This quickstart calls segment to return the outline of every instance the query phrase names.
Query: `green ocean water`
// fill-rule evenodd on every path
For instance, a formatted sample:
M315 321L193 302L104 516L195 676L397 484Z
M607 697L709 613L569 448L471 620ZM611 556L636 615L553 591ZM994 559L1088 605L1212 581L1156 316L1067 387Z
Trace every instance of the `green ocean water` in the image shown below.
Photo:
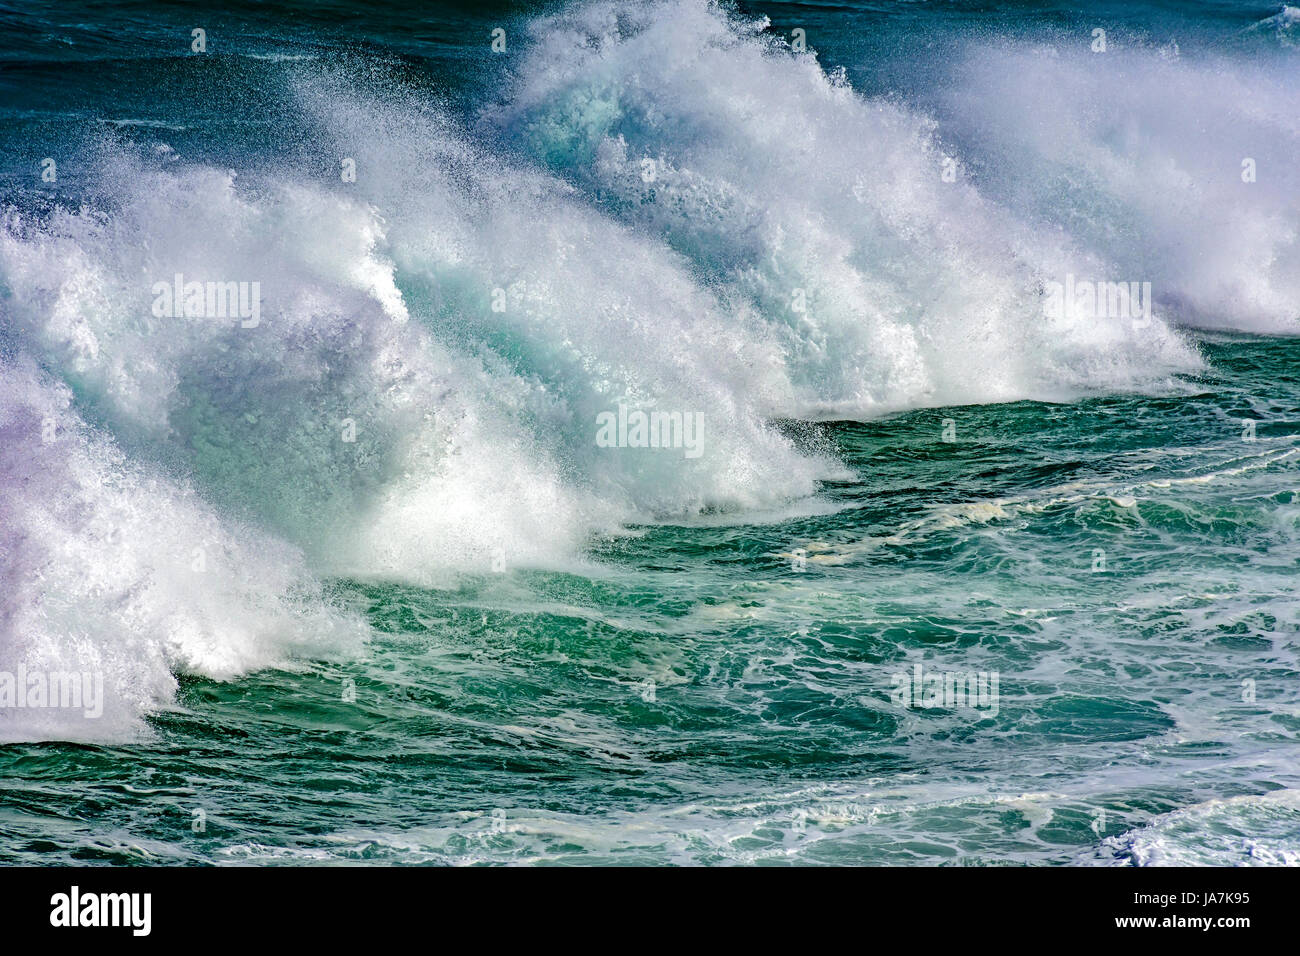
M4 748L0 825L4 862L197 863L872 863L1129 862L1155 854L1190 863L1296 862L1297 633L1297 435L1300 431L1300 364L1289 340L1229 336L1200 342L1210 369L1184 380L1184 394L923 410L868 423L829 423L817 429L860 477L827 485L810 515L647 526L593 547L587 570L476 575L450 591L336 580L336 598L361 610L376 633L361 658L305 663L224 682L184 678L173 710L150 717L148 741L123 747L42 743ZM897 707L890 676L919 664L936 671L986 671L1000 674L999 711ZM1184 835L1163 831L1189 807L1211 819ZM1242 440L1244 419L1257 422L1254 441ZM806 550L804 571L788 554Z
M0 864L1300 865L1300 349L1300 133L1295 122L1299 10L1271 4L708 3L700 0L472 4L230 3L215 11L127 0L87 6L0 3L0 672L76 672L103 680L102 713L0 705ZM702 419L701 449L605 447L596 423L621 405ZM1054 282L1149 283L1146 316L1052 316L1044 304ZM159 309L155 288L195 280L258 284L258 321Z

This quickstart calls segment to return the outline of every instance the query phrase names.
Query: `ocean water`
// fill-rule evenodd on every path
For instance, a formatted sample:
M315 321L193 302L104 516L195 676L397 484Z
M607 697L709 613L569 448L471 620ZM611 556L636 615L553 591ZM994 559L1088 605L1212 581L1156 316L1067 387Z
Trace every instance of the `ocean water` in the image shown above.
M225 4L219 12L133 0L86 5L29 0L0 6L0 863L144 864L1300 864L1300 488L1300 8L1252 2L1106 4L589 2ZM167 290L190 281L239 285L246 309L188 316ZM1053 294L1091 282L1126 283L1134 308L1052 309ZM20 691L59 674L86 675L81 706L53 706ZM635 417L653 411L682 423L663 447L637 447Z

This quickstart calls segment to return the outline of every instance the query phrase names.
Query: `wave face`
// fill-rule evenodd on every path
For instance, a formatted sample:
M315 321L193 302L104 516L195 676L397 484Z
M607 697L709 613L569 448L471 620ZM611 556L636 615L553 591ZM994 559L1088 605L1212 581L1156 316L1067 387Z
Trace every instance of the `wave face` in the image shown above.
M0 476L6 493L0 503L0 628L0 672L33 676L44 686L53 674L93 675L96 702L79 708L5 708L0 733L5 741L54 739L117 740L139 734L141 714L171 705L178 672L224 679L280 662L298 652L327 656L355 654L365 637L363 623L332 605L294 547L222 516L186 486L128 460L108 436L86 424L74 411L72 391L23 360L5 364L0 382Z
M235 145L204 154L193 118L121 119L65 143L71 186L10 190L0 237L0 427L3 431L2 669L94 667L108 675L110 717L93 728L34 712L5 720L0 733L12 739L120 737L174 698L177 674L224 679L300 657L354 652L368 628L329 596L334 577L445 586L496 568L582 569L593 544L637 524L806 510L826 481L852 478L835 453L794 421L863 420L917 408L1176 389L1205 363L1179 324L1294 332L1298 286L1295 76L1227 60L1191 63L1144 49L1116 52L1101 72L1087 56L1014 43L973 48L951 67L960 84L907 98L863 95L844 69L828 69L756 20L699 0L582 3L528 24L481 113L456 109L390 63L291 55L220 61L281 107ZM598 416L621 408L703 416L705 455L614 454L596 441ZM1066 276L1153 281L1157 308L1144 322L1049 315L1045 290ZM258 320L176 315L157 300L175 275L193 283L257 283ZM1257 161L1257 182L1233 181L1244 151ZM1286 17L1259 29L1287 49ZM339 177L339 159L354 163L355 182ZM1079 108L1100 98L1113 112Z
M1124 323L1055 321L1044 316L1043 285L1070 274L1106 276L1106 264L1051 228L1034 227L990 203L957 169L959 158L946 152L932 118L884 99L863 99L839 72L823 70L813 53L793 53L760 22L742 21L713 6L691 1L652 6L627 3L584 4L533 26L533 42L507 103L492 115L506 141L519 142L620 219L664 237L735 308L763 315L779 343L800 403L788 415L857 418L899 408L1060 396L1078 390L1134 387L1167 370L1195 367L1195 358L1159 318L1140 330Z
M1294 106L1300 89L1293 58L1243 61L1218 55L1193 59L1179 55L1176 44L1119 46L1097 55L1078 43L1072 47L979 47L969 52L955 71L955 83L941 95L946 130L978 157L989 194L1027 220L1056 225L1111 268L1151 282L1162 313L1183 325L1271 333L1300 332L1300 171L1293 159L1300 151L1300 119Z

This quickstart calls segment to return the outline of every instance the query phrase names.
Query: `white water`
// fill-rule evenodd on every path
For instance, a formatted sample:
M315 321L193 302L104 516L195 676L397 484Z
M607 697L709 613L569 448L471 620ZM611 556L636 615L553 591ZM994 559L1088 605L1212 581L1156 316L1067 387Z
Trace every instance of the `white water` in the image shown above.
M374 78L315 74L294 92L325 153L356 159L357 183L254 161L240 176L169 151L100 150L90 175L99 199L43 221L10 213L0 238L6 359L0 370L4 430L3 666L99 668L106 673L114 709L95 727L32 711L5 723L4 737L112 737L170 699L177 671L225 678L293 656L356 647L361 626L328 607L314 582L331 573L437 583L493 563L558 567L576 561L589 538L635 520L785 507L840 467L772 429L773 417L862 417L919 406L1070 396L1088 390L1160 388L1201 360L1164 320L1173 304L1231 328L1283 330L1296 297L1294 190L1275 164L1294 145L1295 117L1280 110L1293 81L1264 80L1249 103L1212 92L1208 69L1136 58L1128 73L1107 78L1080 70L1059 86L1020 84L1039 54L996 50L1003 65L967 66L993 146L1029 151L1063 140L1108 201L1061 230L1057 181L1003 168L987 193L965 173L946 184L940 130L923 112L860 97L842 80L702 2L594 4L539 23L513 85L476 130ZM1154 155L1073 114L1074 100L1101 94L1153 117L1195 115L1260 143L1261 181L1247 202L1229 185L1197 186L1209 163L1202 140L1148 125ZM1140 280L1143 268L1162 276L1161 309L1151 324L1054 322L1043 317L1042 285L1066 274ZM594 416L623 400L648 409L704 413L706 454L699 459L596 448ZM151 286L180 272L190 279L261 282L262 323L153 317ZM1169 238L1230 235L1223 250ZM59 441L40 442L40 422L58 420ZM1025 126L1024 115L1057 117L1055 130ZM206 573L190 570L196 547L208 548ZM656 161L655 183L642 180L643 158ZM805 290L806 312L790 308L796 288ZM505 290L505 312L490 308L496 288Z
M1023 224L985 199L964 174L944 182L945 152L932 119L890 102L863 100L839 76L826 74L812 54L794 55L780 41L701 3L682 1L654 7L624 3L588 4L534 26L534 45L507 103L490 115L507 140L523 142L531 152L689 256L735 310L755 310L778 341L797 396L787 415L859 417L905 407L1059 397L1087 389L1128 388L1158 380L1162 372L1196 365L1193 354L1158 320L1143 329L1122 321L1063 322L1044 317L1043 282L1110 274L1104 264L1058 231ZM655 163L653 183L643 175L646 160ZM791 308L802 289L807 311Z
M1164 48L1112 46L1102 55L1081 44L1076 47L975 46L958 66L943 98L950 131L977 150L985 165L981 172L990 189L1018 215L1045 228L1058 227L1105 264L1107 278L1149 280L1163 312L1181 324L1269 333L1300 333L1300 108L1300 75L1294 62L1264 58L1188 58Z
M141 713L170 704L175 687L174 673L197 673L222 679L276 663L301 650L318 655L346 654L359 649L364 626L330 607L295 548L220 515L186 487L126 460L107 438L86 426L72 410L69 389L49 381L25 361L5 367L0 382L0 578L4 584L0 603L0 672L91 674L102 683L102 714L86 715L91 708L4 709L0 714L0 740L56 739L113 740L138 732Z

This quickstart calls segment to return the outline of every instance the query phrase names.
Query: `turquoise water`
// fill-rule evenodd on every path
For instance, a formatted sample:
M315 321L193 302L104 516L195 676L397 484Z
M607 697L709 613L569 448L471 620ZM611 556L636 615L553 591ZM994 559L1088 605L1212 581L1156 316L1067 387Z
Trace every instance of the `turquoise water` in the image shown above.
M1300 500L1300 307L1293 27L1300 15L1237 4L1104 10L1114 45L1103 70L1088 47L1091 17L1046 6L998 14L965 7L752 5L739 12L684 2L389 14L328 4L278 33L273 9L236 7L212 28L212 59L156 51L187 24L125 3L71 24L51 6L0 18L8 61L4 230L0 232L0 667L93 672L104 680L103 711L0 709L0 861L5 863L1092 864L1300 864ZM1156 304L1147 320L1045 317L1044 284L1069 275L1151 282ZM259 281L261 322L173 318L151 310L154 280ZM703 415L701 450L603 446L596 416L624 407ZM922 673L988 676L994 695L927 706L898 695L919 664ZM817 57L791 51L784 36L801 22ZM499 21L510 38L504 60L482 49ZM1261 168L1252 190L1237 175L1246 149ZM55 182L32 182L50 153L63 171Z

